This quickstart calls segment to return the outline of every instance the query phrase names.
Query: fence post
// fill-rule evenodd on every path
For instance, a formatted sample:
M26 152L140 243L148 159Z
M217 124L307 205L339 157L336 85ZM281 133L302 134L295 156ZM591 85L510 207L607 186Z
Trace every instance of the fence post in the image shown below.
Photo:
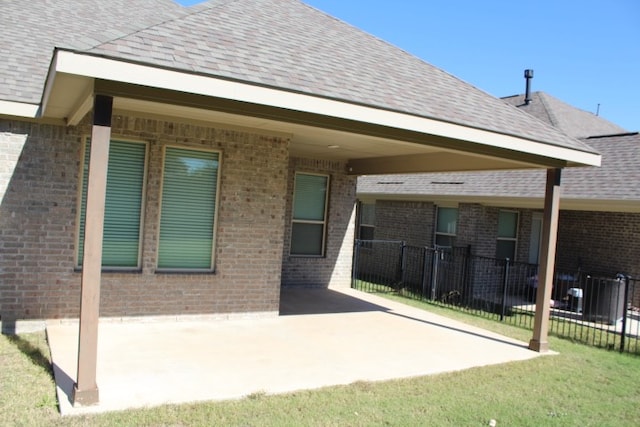
M430 297L432 301L436 301L437 289L437 285L438 271L439 261L440 249L435 248L433 252L432 268L431 281L431 288Z
M502 301L501 308L500 321L503 321L505 316L506 307L507 291L509 274L510 266L510 259L506 257L505 261L503 275L503 286Z
M351 288L355 289L359 288L357 286L357 279L358 273L357 275L358 267L358 261L360 250L360 239L356 239L354 243L354 250L352 266L352 281Z
M463 288L463 297L466 304L470 304L473 300L474 296L473 265L472 267L473 260L471 254L471 245L467 245L464 255L463 268L463 280L462 284Z
M406 263L406 242L402 240L400 251L400 266L399 271L396 278L395 289L397 291L399 291L401 286L404 282L405 271Z
M422 291L422 299L428 298L426 286L427 286L427 265L428 261L427 257L429 252L429 248L425 247L423 249L423 265L421 281Z
M627 312L628 312L627 308L628 306L630 277L627 275L625 275L623 280L625 281L624 291L624 295L623 314L621 328L621 334L620 353L623 353L625 348L626 329L627 323Z

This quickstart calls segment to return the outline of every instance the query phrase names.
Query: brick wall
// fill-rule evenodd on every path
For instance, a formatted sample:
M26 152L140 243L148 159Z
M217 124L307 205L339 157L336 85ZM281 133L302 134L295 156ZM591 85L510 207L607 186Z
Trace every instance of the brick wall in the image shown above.
M635 277L640 277L640 213L601 212L587 211L564 211L560 211L556 264L559 271L572 273L580 270L596 274L613 276L618 272L623 272ZM430 202L416 202L376 200L375 239L404 240L410 245L421 246L432 246L433 221L435 205ZM458 206L458 217L456 246L464 246L471 245L473 255L490 258L495 258L498 226L498 216L501 208L463 203ZM511 209L519 212L519 218L516 262L528 263L529 257L533 214L542 210L520 209ZM496 287L482 283L484 272L479 270L474 272L477 280L483 289Z
M404 240L407 245L432 247L434 242L434 226L436 206L433 202L427 202L377 200L375 210L375 225L374 238L381 240ZM488 207L478 204L467 204L461 203L458 207L457 235L455 241L455 246L466 246L471 245L473 254L486 257L495 257L498 227L498 216L501 208ZM520 208L517 247L516 261L526 262L528 258L532 211Z
M262 312L274 313L278 311L288 181L288 140L264 135L143 118L113 116L112 137L144 141L149 144L148 167L142 243L142 271L134 273L102 273L101 316L120 316ZM0 169L0 183L7 188L0 207L0 311L3 320L78 317L80 273L74 271L78 185L81 156L82 136L90 133L90 126L86 123L74 128L0 120L0 147L11 147L10 156L18 155L21 135L27 136L11 179ZM162 157L162 148L164 144L221 150L220 198L215 251L216 274L155 274Z
M557 264L559 268L565 271L575 271L579 268L588 272L611 275L621 272L627 273L635 277L640 277L640 213L627 213L584 211L560 211Z
M435 204L428 202L394 201L379 200L376 201L375 216L375 226L374 233L375 239L384 240L401 240L405 241L407 245L420 246L433 246L434 230Z
M495 234L492 222L487 220L484 206L477 204L460 204L458 207L458 218L457 227L456 246L471 246L473 255L487 256L491 253L495 253L495 244L491 241Z
M499 214L502 208L484 206L477 204L460 204L459 208L457 245L462 246L471 245L473 254L484 257L495 258L496 252ZM533 211L528 209L506 209L518 212L518 224L515 262L528 262L529 252L529 245L531 230L531 223Z
M346 164L339 162L291 157L288 167L289 175L287 183L287 195L284 245L283 249L282 280L283 286L323 287L350 287L355 225L355 201L356 177L346 175ZM299 257L290 255L290 248L293 194L295 176L295 172L303 172L328 174L330 178L328 213L325 257Z
M6 132L0 133L0 204L3 199L7 188L9 184L19 157L22 151L27 135L23 134L17 134Z
M492 260L496 254L499 212L501 208L484 206L479 204L460 203L458 207L457 235L455 241L455 246L471 246L472 255L488 258L478 260L473 267L473 296L479 298L491 297L502 289L502 282L495 279L501 276L495 272L501 272L503 267ZM436 205L431 202L420 202L376 200L374 239L387 240L404 240L409 246L432 246ZM516 262L528 262L532 217L534 211L527 209L515 209L519 214L516 254ZM375 273L375 265L370 267L371 273ZM387 256L381 252L380 257Z

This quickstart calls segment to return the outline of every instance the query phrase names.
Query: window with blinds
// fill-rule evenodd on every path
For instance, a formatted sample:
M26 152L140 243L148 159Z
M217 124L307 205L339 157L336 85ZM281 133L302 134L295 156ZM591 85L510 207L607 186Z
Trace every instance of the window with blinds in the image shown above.
M323 256L324 254L329 178L327 175L296 173L295 178L292 223L292 230L290 254L302 256Z
M127 269L140 267L140 252L141 230L147 147L145 143L114 140L110 141L108 166L103 241L102 267L119 268ZM77 266L81 267L83 263L86 208L89 162L91 147L91 142L88 138L85 144L81 183L82 187L79 212L79 224L77 260Z
M219 170L219 153L215 152L171 147L165 147L161 203L159 241L157 266L159 270L198 270L209 271L213 269L213 246Z

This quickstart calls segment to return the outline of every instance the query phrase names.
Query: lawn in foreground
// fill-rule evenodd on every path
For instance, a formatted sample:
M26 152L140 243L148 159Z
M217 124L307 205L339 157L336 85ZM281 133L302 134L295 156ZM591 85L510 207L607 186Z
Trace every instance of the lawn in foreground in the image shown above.
M277 396L255 395L237 401L174 405L90 416L61 418L57 412L54 386L49 363L49 354L43 332L15 337L0 336L0 425L116 426L129 425L165 426L209 425L275 426L292 425L350 426L389 425L450 425L461 426L488 425L489 419L495 419L498 426L636 426L640 417L640 359L551 338L552 348L561 354L524 361L426 377L376 383L361 383ZM436 307L431 310L525 341L531 338L528 331Z

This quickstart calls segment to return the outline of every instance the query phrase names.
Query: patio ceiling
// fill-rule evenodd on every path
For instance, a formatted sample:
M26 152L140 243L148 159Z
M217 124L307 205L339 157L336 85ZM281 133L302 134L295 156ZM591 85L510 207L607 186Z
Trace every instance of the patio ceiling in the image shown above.
M76 125L92 108L94 94L99 93L114 97L114 113L132 113L155 117L260 131L290 138L290 155L348 162L349 173L358 175L373 174L538 168L555 168L588 164L599 165L599 155L593 153L464 126L423 117L330 99L201 75L62 50L58 50L53 58L44 92L40 116Z

